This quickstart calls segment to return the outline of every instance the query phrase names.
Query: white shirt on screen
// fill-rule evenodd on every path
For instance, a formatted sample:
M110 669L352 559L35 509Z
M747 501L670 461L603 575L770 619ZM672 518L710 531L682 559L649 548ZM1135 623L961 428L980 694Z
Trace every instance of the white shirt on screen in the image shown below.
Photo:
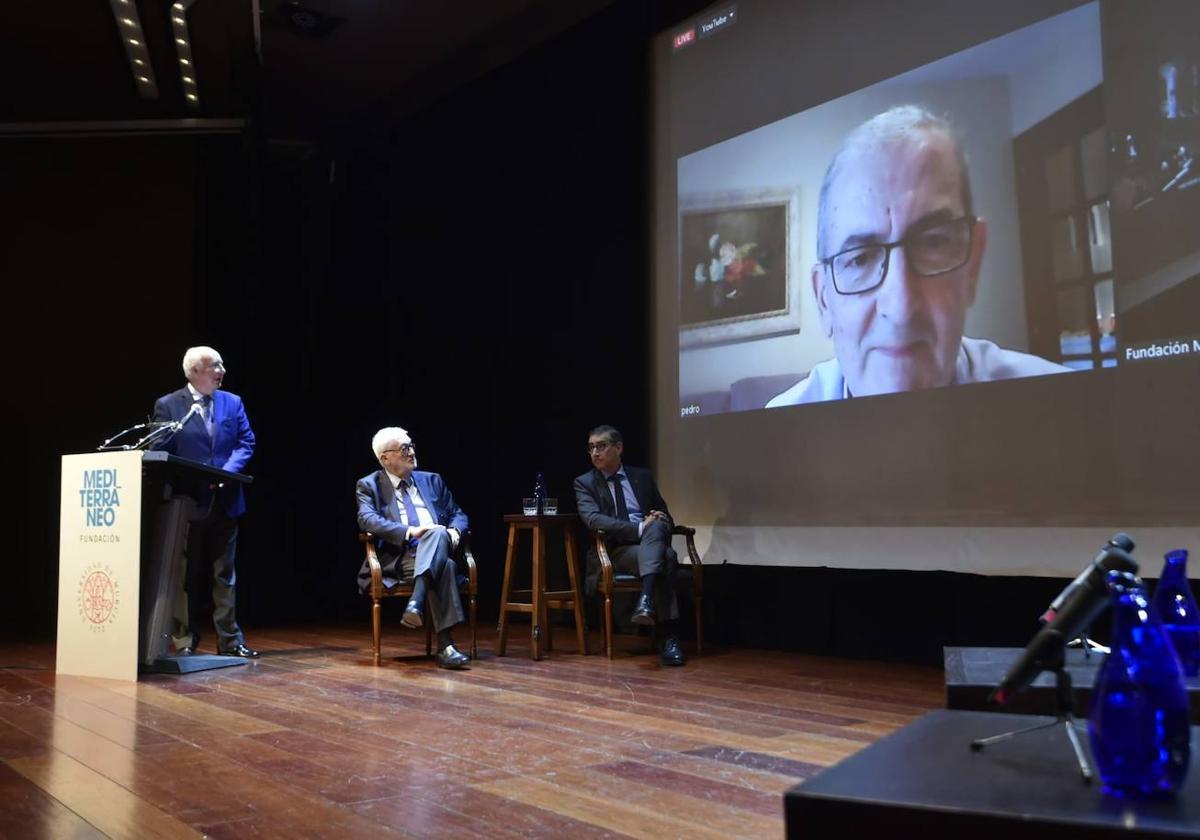
M1018 378L1066 372L1070 369L1033 355L1002 348L990 341L964 337L961 342L953 385ZM767 408L846 399L850 396L837 358L818 363L806 378L766 403Z

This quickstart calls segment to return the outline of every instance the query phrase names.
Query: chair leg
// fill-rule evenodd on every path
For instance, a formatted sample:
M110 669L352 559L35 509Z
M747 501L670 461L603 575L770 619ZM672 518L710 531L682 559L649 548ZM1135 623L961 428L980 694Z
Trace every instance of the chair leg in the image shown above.
M374 664L377 666L381 665L381 605L378 598L373 598L372 613L372 629Z
M508 620L508 608L510 592L511 575L518 537L515 524L510 524L508 535L502 586L497 646L496 652L498 656L504 656L506 651Z
M577 644L580 655L587 656L587 630L583 607L582 594L578 576L573 534L568 528L565 533L566 553L569 581L572 593L572 606L576 629Z
M612 660L614 655L613 649L612 606L610 592L605 592L604 597L604 623L605 645L607 659Z
M426 609L426 614L424 618L426 647L426 656L431 656L433 651L432 636L432 623L429 619L428 614L428 610Z
M702 638L703 634L702 627L702 597L699 593L694 595L694 605L696 628L696 655L702 654Z
M478 660L477 647L476 598L473 593L469 598L469 616L471 635L471 656L472 660Z

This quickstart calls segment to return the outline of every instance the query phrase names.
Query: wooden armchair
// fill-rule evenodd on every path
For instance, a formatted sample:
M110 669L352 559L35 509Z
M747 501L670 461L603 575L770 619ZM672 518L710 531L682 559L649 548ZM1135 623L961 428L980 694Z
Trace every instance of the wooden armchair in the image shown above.
M381 565L378 559L373 534L360 532L360 541L364 544L371 575L371 584L367 593L372 601L372 623L374 664L378 666L381 662L381 599L395 597L411 598L413 591L413 581L402 581L390 590L383 586ZM455 555L456 575L458 571L458 560L465 564L467 573L466 580L459 583L459 592L467 599L468 617L471 635L470 655L472 659L477 659L477 635L476 616L477 594L477 570L475 561L469 546L468 534L463 532ZM426 655L432 655L432 623L426 614L424 622L426 633Z
M617 592L641 593L641 584L639 576L615 572L605 544L605 531L599 530L594 533L596 549L600 564L601 573L597 588L603 599L602 609L603 613L605 651L608 658L613 659L613 638L612 595ZM677 524L671 534L685 536L688 558L688 562L680 562L681 570L690 566L692 573L692 588L696 628L696 654L702 653L702 593L703 587L702 564L694 542L695 529Z

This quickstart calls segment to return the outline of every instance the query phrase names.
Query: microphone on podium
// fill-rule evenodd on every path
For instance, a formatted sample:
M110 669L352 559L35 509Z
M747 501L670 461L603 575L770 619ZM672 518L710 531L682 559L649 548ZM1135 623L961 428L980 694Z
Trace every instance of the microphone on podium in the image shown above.
M1028 685L1057 658L1061 658L1066 641L1081 633L1108 604L1106 577L1111 570L1137 574L1138 566L1129 553L1135 544L1126 534L1119 533L1113 536L1088 567L1062 591L1043 616L1044 625L988 698L989 702L1003 704Z
M196 400L185 415L175 425L175 430L178 431L194 416L202 413L202 406L201 401Z

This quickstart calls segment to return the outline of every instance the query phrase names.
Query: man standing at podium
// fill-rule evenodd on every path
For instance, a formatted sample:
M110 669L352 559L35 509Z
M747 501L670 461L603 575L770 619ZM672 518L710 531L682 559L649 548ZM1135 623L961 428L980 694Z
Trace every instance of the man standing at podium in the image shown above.
M197 506L187 539L186 608L177 605L174 641L179 656L194 653L205 618L200 613L210 569L212 576L213 620L217 634L217 651L221 654L253 659L259 653L247 647L235 615L235 558L238 529L237 521L246 508L241 483L198 485L189 491ZM220 354L210 346L189 347L182 360L187 386L156 400L153 416L154 421L185 420L181 429L162 448L171 454L235 473L243 473L256 443L240 397L220 390L226 370Z

